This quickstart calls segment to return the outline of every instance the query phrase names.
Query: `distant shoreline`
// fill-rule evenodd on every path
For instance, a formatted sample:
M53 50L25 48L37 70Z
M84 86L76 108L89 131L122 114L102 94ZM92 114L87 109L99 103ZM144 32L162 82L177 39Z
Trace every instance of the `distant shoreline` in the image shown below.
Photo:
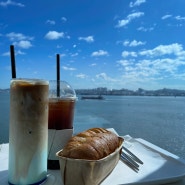
M106 88L103 88L99 87L101 88L87 89L75 89L77 95L109 95L126 96L176 96L185 96L185 90L172 89L162 88L164 89L152 90L147 90L139 88L138 90L134 91L135 90L123 89L114 89L110 90ZM10 89L0 89L0 93L6 92L9 93L10 91Z
M130 96L185 96L185 90L172 89L162 88L164 89L154 90L147 90L139 88L139 89L135 91L127 89L122 89L116 90L118 89L109 90L106 88L97 88L93 89L77 89L75 90L77 95L113 95Z

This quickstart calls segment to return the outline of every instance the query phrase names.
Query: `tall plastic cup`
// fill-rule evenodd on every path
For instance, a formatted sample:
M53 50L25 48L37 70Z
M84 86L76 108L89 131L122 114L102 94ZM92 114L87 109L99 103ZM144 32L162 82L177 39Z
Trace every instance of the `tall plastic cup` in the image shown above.
M42 182L46 179L47 175L47 165L48 123L48 98L49 82L47 81L36 79L12 79L10 87L10 119L9 142L9 173L8 178L9 184L16 184L23 185L34 184L38 184Z
M71 137L73 133L73 122L75 106L76 96L74 89L66 82L64 81L50 81L49 90L49 107L48 132L48 169L58 169L60 168L58 159L56 156L56 152L63 148L63 147Z

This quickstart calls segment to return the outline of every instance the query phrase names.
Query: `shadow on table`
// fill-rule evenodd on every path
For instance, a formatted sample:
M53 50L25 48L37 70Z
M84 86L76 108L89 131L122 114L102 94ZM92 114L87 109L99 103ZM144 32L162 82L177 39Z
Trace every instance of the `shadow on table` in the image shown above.
M185 164L180 161L181 160L176 160L170 157L169 158L170 160L164 164L161 168L155 171L143 178L138 181L138 184L147 184L145 185L153 184L154 181L155 183L156 184L160 184L175 183L175 185L184 185L185 183Z
M60 171L58 170L52 170L54 171L49 170L49 172L47 176L47 180L42 184L45 185L63 185L63 183L61 181ZM0 185L9 185L8 182L8 170L3 170L5 171L0 171Z

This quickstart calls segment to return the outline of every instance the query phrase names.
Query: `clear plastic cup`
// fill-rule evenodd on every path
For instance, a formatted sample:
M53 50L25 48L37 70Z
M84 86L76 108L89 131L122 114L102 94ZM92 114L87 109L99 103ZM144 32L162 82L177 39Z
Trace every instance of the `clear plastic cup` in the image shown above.
M76 98L76 94L74 90L67 82L63 81L57 81L53 80L55 81L50 81L49 86L49 110L48 127L49 131L48 142L48 169L58 169L60 168L58 159L56 156L56 152L62 148L70 138L72 136L73 132L73 123L75 107Z
M12 79L10 87L10 120L9 143L9 173L8 178L9 184L17 184L21 185L26 184L38 184L42 182L46 179L47 175L47 158L48 124L48 98L49 82L47 81L36 79Z

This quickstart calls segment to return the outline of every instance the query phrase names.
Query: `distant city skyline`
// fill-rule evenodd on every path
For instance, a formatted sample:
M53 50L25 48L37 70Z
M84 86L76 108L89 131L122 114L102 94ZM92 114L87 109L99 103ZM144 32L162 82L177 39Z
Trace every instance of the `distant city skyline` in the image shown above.
M0 89L9 88L11 76L10 54L9 47L13 44L15 48L16 60L16 69L18 78L39 78L49 80L56 79L56 54L60 54L61 68L61 79L70 83L74 89L105 87L109 89L119 89L124 88L134 90L141 88L149 90L153 90L165 88L178 89L185 89L185 14L184 10L185 4L185 0L130 0L126 1L120 0L100 1L96 0L92 1L57 0L47 1L0 0L0 74Z

